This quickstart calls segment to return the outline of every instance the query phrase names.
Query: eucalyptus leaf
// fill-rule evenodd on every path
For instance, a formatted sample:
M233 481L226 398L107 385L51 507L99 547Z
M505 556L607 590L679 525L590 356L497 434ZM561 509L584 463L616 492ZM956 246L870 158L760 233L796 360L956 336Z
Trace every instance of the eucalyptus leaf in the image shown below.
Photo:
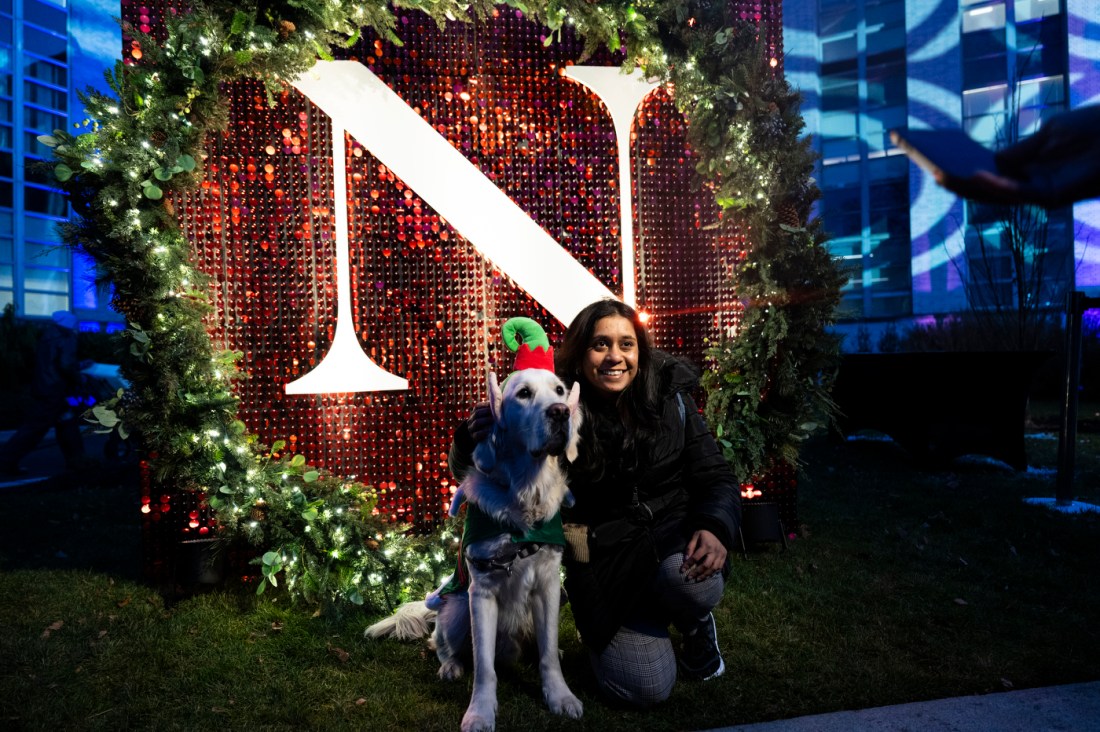
M163 190L155 185L151 184L143 188L144 195L151 200L159 200L163 198Z

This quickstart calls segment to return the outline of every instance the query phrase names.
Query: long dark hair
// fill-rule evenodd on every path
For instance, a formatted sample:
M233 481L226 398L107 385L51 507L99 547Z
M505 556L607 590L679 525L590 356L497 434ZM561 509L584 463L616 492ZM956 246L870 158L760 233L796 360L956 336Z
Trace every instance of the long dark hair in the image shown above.
M568 385L580 381L582 402L586 408L586 419L582 427L582 456L579 460L579 467L597 481L604 471L606 462L599 436L606 442L609 434L622 435L621 452L625 469L635 467L640 456L646 453L659 428L660 416L658 393L658 376L653 357L653 349L647 329L635 309L617 300L605 299L594 302L581 310L569 325L562 341L555 349L555 370ZM612 413L601 407L602 397L583 375L583 364L598 322L605 317L620 316L630 321L636 334L638 353L636 373L628 387L619 394Z

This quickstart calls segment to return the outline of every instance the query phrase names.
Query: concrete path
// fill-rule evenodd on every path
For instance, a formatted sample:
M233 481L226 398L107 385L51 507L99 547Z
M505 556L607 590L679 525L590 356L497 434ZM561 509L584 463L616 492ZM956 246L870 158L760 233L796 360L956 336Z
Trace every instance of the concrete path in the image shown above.
M724 727L710 732L1100 732L1100 681L1093 682L953 698L852 711L847 711L739 726Z

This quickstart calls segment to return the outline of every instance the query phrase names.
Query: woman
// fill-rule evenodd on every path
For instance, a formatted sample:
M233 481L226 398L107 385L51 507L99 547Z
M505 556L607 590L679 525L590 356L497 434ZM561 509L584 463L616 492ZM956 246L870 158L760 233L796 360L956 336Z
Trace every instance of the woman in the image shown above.
M579 382L585 415L580 456L567 470L575 505L563 514L573 537L565 558L567 592L582 639L590 651L599 687L612 698L639 707L666 700L675 681L678 667L667 628L672 623L683 636L679 666L684 675L701 680L716 677L724 671L711 611L722 598L727 555L740 522L739 488L688 392L697 385L697 374L686 364L651 347L645 328L633 308L614 300L600 300L581 311L568 328L555 357L556 372L568 383ZM486 435L492 419L480 405L456 433L451 453L452 470L463 473L474 444Z

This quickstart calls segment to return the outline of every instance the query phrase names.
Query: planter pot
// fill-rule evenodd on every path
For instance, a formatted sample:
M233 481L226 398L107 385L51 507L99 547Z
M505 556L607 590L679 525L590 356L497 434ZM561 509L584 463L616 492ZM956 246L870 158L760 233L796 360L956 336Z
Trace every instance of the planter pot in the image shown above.
M225 554L223 542L217 538L204 538L183 541L179 542L179 560L177 566L177 580L185 586L220 584L224 576Z

